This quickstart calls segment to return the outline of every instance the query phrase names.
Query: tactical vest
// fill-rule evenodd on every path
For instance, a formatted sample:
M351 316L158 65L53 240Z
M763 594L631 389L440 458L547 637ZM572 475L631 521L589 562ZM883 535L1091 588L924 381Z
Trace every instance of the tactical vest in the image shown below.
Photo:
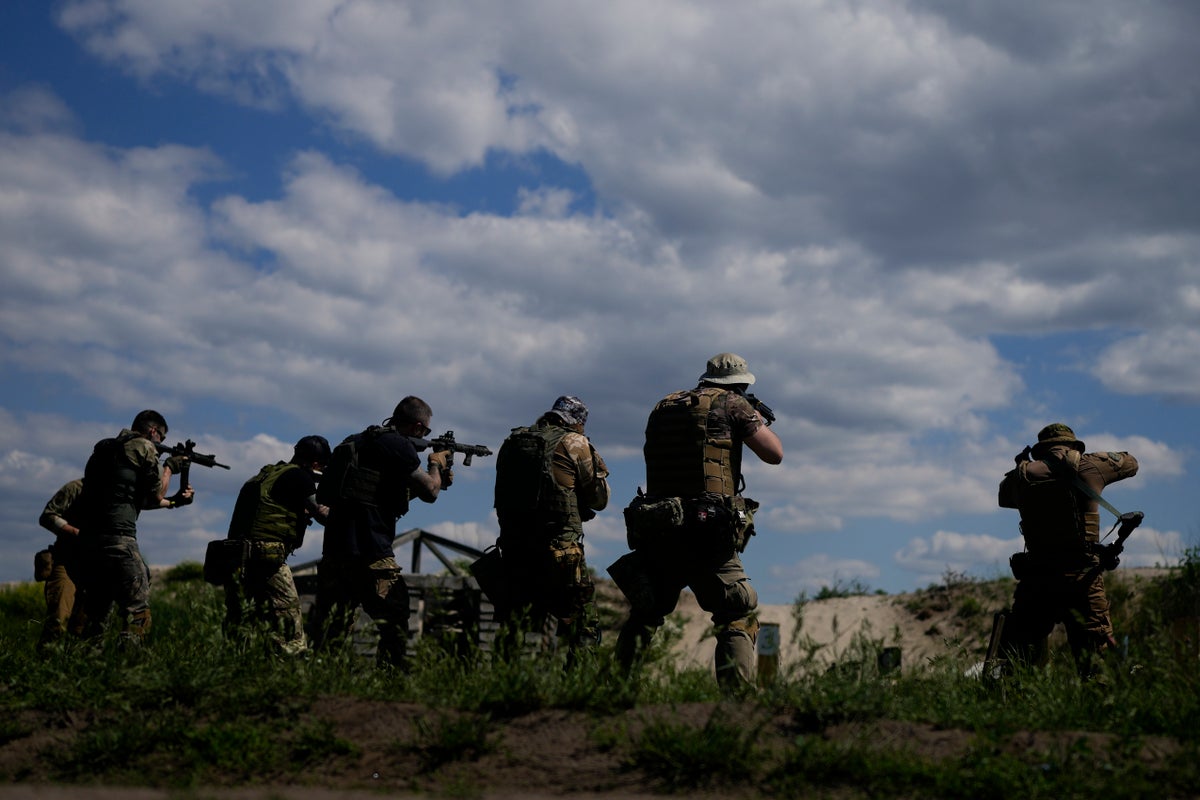
M147 488L139 485L138 472L127 456L125 444L139 437L138 433L126 430L116 437L103 440L97 443L86 465L84 475L84 506L86 518L83 530L101 535L135 535L137 521Z
M321 505L336 507L346 500L381 508L399 518L408 512L409 505L408 491L394 483L408 476L393 476L391 485L373 460L374 440L385 434L395 432L392 427L372 426L361 433L348 437L334 448L328 465L318 485L317 500Z
M553 455L564 437L573 431L560 425L540 424L533 427L514 428L502 445L497 456L494 506L502 528L502 537L510 540L513 535L540 541L562 538L578 541L582 536L582 523L577 496L573 488L563 487L555 480L553 472Z
M1056 479L1030 481L1022 475L1017 489L1022 532L1028 552L1034 555L1059 555L1078 554L1086 551L1088 543L1096 543L1099 539L1099 513L1088 511L1088 501L1070 485Z
M269 495L279 478L289 470L300 469L299 465L283 462L264 466L256 476L245 483L240 491L233 511L228 533L228 539L277 542L293 547L299 544L301 528L300 515L297 510L286 508Z
M740 448L734 447L729 419L725 409L728 399L734 396L729 390L712 387L701 387L694 390L673 393L659 402L651 412L646 428L644 451L647 474L647 494L653 497L696 497L706 492L726 496L736 495L740 487Z

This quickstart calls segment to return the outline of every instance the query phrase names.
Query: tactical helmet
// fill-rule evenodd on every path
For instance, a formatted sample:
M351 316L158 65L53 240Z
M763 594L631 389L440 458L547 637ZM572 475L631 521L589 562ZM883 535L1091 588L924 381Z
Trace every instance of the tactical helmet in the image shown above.
M1070 427L1062 423L1053 423L1043 428L1038 434L1038 442L1033 448L1033 454L1037 457L1041 453L1046 453L1052 446L1060 444L1066 444L1081 453L1085 452L1085 445L1083 441L1078 440Z
M708 360L705 374L700 377L701 382L716 384L745 384L749 385L755 383L755 376L749 372L744 358L732 353L721 353Z
M560 396L553 404L551 411L563 419L568 425L585 425L588 417L588 407L576 396Z
M295 444L293 461L297 463L308 464L315 462L323 468L328 464L331 456L331 449L328 442L324 437L317 435L311 435L302 438Z

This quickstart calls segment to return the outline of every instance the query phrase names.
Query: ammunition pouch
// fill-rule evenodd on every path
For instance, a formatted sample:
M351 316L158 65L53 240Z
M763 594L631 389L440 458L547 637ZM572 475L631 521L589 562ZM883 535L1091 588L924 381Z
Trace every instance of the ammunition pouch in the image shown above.
M754 533L753 516L759 506L759 502L737 495L732 496L713 493L706 493L698 497L686 499L674 497L661 498L638 495L624 511L629 547L634 550L650 545L711 546L720 549L730 546L740 554Z
M34 557L34 579L38 582L44 582L50 578L54 567L54 558L51 549L44 549L36 553Z
M203 578L207 583L220 586L232 582L239 571L243 569L250 556L251 542L245 540L226 539L210 541L207 546L203 570Z

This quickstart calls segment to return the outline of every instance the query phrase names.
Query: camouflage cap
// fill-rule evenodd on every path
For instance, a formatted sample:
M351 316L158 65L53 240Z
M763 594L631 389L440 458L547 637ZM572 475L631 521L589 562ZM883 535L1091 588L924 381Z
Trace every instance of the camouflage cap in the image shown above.
M1044 452L1056 444L1067 444L1081 453L1085 451L1085 443L1077 439L1072 429L1063 423L1053 423L1043 428L1038 434L1038 443L1033 448L1035 456L1039 451Z
M699 381L714 384L745 384L749 385L755 383L755 376L749 372L744 358L732 353L721 353L708 360L705 374L700 377Z
M588 417L588 407L576 396L560 396L553 404L551 412L556 414L568 424L585 425Z

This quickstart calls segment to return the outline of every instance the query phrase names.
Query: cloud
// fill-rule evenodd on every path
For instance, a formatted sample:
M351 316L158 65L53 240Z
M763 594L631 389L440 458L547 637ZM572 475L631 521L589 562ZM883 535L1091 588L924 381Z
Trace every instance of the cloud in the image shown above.
M1193 356L1200 345L1200 333L1195 328L1170 325L1163 329L1124 338L1105 349L1097 358L1092 373L1110 390L1125 394L1157 394L1191 404L1200 402L1200 367ZM1178 287L1180 292L1166 295L1168 307L1183 299L1194 325L1200 314L1200 288L1194 283Z
M967 574L984 577L1001 570L1006 570L1010 554L1023 550L1024 545L1020 535L1010 539L1003 539L987 534L964 534L952 531L938 530L929 537L915 537L893 555L896 562L917 575L920 581L931 582L948 573Z
M769 568L766 573L773 583L786 586L790 596L796 597L802 592L811 596L823 588L850 588L860 586L868 588L869 581L879 576L878 566L866 560L834 557L827 554L816 554L800 561L789 564L779 564Z
M764 502L762 526L799 533L844 529L859 518L971 529L944 516L995 514L995 486L1029 421L1068 402L1046 375L1074 384L1094 376L1103 391L1072 412L1096 420L1110 392L1195 403L1200 393L1193 355L1200 294L1194 60L1194 11L1182 3L1096 4L1085 18L1039 2L990 7L936 0L826 4L633 2L570 7L538 0L486 4L68 0L54 18L98 65L129 75L128 100L207 93L234 135L197 148L147 113L144 129L100 142L86 103L72 107L48 85L24 85L0 98L0 341L6 388L0 414L0 462L54 482L77 471L89 445L145 405L157 407L237 468L205 479L227 492L301 434L323 430L332 440L382 418L403 393L420 392L461 439L497 443L513 425L531 422L555 395L580 394L594 410L588 429L624 486L639 481L641 436L649 407L666 392L692 385L711 354L729 349L748 357L788 452L781 467L747 466L748 493ZM1134 439L1105 415L1088 444L1134 451L1146 477L1187 477L1190 444L1155 431ZM243 115L230 102L294 126L282 147L237 160ZM42 440L23 435L21 426L70 417L66 398L96 406ZM521 174L497 184L509 214L473 196L503 169ZM620 546L617 525L597 531L599 548ZM904 563L925 571L950 553L942 551ZM488 525L486 506L458 525Z
M1185 219L1181 201L1194 194L1192 89L1189 24L1196 17L1178 4L1151 4L1133 21L1119 4L1105 3L1082 21L1039 3L1018 3L1000 13L977 13L939 2L824 4L625 2L570 8L542 1L440 5L324 2L241 4L224 1L148 4L78 0L65 5L58 20L92 52L146 79L164 75L241 101L278 106L290 101L382 150L418 158L443 174L480 165L490 150L525 154L541 149L585 168L609 205L641 208L667 236L752 235L777 247L788 241L852 239L906 263L955 263L983 251L1004 256L1061 246L1066 230L1101 232L1116 221L1170 231Z

